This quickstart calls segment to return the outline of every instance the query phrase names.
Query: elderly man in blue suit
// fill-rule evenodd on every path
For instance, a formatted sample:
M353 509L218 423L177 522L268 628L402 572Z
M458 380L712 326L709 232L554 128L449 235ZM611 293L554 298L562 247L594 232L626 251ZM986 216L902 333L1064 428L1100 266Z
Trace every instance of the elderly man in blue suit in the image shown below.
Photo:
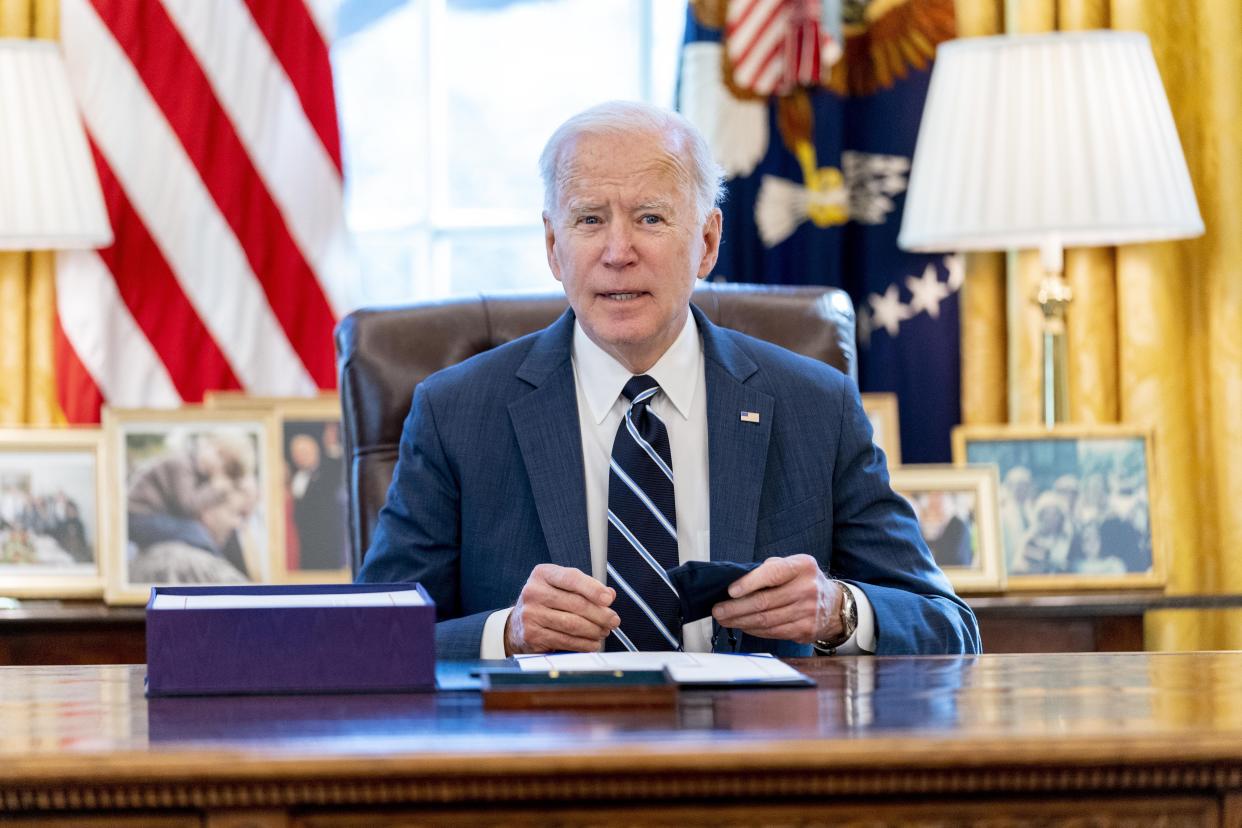
M448 658L502 657L516 653L629 648L768 652L787 657L821 652L970 653L980 650L976 620L933 562L909 505L893 492L853 382L829 366L713 324L690 301L693 287L716 263L721 236L720 173L702 136L679 115L645 105L613 102L580 113L555 131L540 160L545 189L544 221L548 264L569 298L570 309L551 326L435 374L416 387L392 484L359 579L374 582L421 581L437 603L437 653ZM680 625L667 568L696 559L754 564L713 608L711 617Z

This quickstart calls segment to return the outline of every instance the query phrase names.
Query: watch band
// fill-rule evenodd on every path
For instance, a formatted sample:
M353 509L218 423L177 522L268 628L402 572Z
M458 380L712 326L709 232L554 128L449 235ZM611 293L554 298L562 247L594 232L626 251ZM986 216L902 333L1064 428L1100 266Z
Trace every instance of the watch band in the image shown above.
M856 602L851 589L846 583L834 578L833 581L839 584L842 594L842 599L839 610L839 617L842 629L840 634L833 640L816 640L813 646L818 654L827 655L835 655L836 648L842 645L852 637L857 627L858 616Z

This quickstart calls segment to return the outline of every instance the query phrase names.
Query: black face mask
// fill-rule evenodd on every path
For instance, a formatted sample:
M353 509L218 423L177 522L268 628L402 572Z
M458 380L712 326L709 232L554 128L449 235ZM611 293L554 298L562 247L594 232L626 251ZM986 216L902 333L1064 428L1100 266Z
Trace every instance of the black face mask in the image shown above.
M720 561L690 561L669 570L667 574L679 593L683 625L709 616L715 604L729 599L728 588L732 583L757 567L759 563L739 563Z

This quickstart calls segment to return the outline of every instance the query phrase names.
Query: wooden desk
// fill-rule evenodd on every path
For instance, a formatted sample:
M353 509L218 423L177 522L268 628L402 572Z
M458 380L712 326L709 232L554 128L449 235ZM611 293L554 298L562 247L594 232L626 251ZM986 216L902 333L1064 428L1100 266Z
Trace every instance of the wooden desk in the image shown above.
M676 711L487 713L476 694L466 692L395 696L144 699L141 666L0 667L0 819L96 815L101 825L315 826L513 824L630 824L683 825L925 822L932 824L1242 825L1242 653L819 659L798 664L819 682L818 689L683 693Z
M1147 593L1115 593L1107 594L971 596L967 599L978 615L985 651L992 653L1041 652L1122 652L1143 650L1143 623L1146 612L1160 610L1209 610L1242 607L1242 595L1202 596L1167 596ZM145 615L142 607L106 607L97 601L23 601L20 609L0 609L0 665L79 664L136 664L145 661Z

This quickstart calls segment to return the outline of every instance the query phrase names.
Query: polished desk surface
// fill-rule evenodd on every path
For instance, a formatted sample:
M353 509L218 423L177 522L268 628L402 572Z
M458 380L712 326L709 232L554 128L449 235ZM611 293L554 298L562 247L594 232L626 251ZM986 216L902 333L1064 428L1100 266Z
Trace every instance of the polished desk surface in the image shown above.
M639 786L671 797L731 795L1007 790L1242 788L1242 652L1174 654L983 655L978 657L836 658L793 662L819 684L815 689L683 691L676 709L664 711L505 712L485 710L475 691L396 695L146 699L143 690L145 666L0 667L0 812L100 802L112 807L317 802L468 801L553 795L566 800L632 796Z

